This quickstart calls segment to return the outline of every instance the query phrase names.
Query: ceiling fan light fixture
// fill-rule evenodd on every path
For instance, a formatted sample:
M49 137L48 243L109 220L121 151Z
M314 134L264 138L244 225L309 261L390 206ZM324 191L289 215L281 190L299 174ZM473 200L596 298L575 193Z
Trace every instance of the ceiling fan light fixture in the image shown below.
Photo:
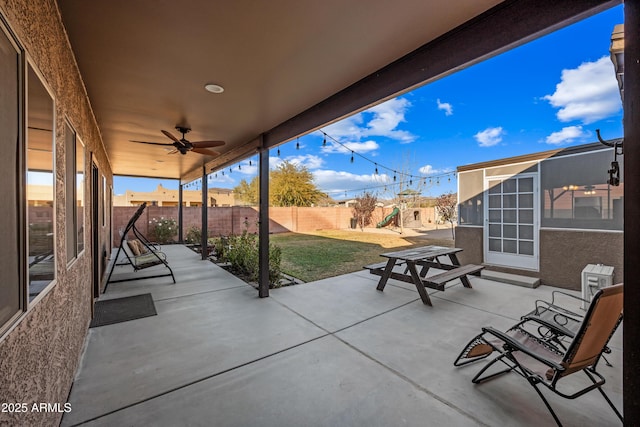
M221 86L216 84L210 83L206 84L205 84L204 88L209 92L217 94L224 92L224 88Z

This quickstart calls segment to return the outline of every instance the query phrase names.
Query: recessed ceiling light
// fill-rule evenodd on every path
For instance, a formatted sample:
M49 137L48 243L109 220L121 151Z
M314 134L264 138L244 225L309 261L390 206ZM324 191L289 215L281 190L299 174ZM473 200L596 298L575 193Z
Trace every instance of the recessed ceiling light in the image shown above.
M224 92L224 88L222 86L215 84L209 83L204 86L206 90L212 93L220 93Z

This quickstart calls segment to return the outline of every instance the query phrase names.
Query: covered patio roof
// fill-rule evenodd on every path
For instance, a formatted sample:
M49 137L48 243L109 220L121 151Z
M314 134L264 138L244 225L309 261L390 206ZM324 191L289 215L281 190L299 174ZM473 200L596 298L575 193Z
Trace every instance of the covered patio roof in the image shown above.
M596 0L576 2L536 1L452 0L444 8L441 2L431 0L369 1L365 4L335 0L319 2L279 1L259 2L249 1L217 2L194 0L179 2L158 2L153 0L93 2L78 0L58 0L63 19L115 175L177 178L185 182L201 177L204 163L207 171L215 170L341 118L607 8L620 2ZM225 140L216 158L193 153L168 155L167 147L139 144L131 140L171 143L160 131L165 129L180 138L175 125L192 127L187 140ZM203 87L210 82L224 87L223 94L208 93Z
M543 286L532 289L472 277L473 289L464 288L459 282L452 282L444 292L430 291L433 307L423 305L414 286L391 279L383 293L376 290L378 277L363 271L272 291L270 299L259 300L250 286L181 245L163 246L176 273L177 284L159 278L113 284L101 299L116 298L151 292L159 315L90 329L85 354L70 395L72 411L64 415L62 426L154 425L159 426L194 425L238 426L368 426L433 425L536 426L553 424L553 420L531 386L516 374L509 374L481 385L472 384L471 379L486 362L482 361L457 369L452 363L467 342L485 325L506 329L534 307L535 299L549 299L553 288ZM559 398L544 390L565 426L615 426L621 424L597 390L571 401ZM601 363L599 369L606 377L605 389L618 408L622 408L622 335L619 329L610 343L612 368Z

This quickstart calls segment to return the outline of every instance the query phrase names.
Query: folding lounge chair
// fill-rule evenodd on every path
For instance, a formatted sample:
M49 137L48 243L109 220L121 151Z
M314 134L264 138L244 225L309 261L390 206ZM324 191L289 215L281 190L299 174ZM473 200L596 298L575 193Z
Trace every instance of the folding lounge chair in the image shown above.
M588 306L589 301L577 296L561 291L553 291L551 301L540 300L536 300L535 305L535 309L523 316L521 320L532 320L538 323L537 331L541 338L558 347L565 350L570 340L574 338L580 327L584 318L585 312L580 309L576 311L572 310L574 304L578 304L581 306ZM603 354L603 360L607 366L612 366ZM609 354L611 351L608 347L603 352Z
M512 371L519 374L532 385L559 426L563 425L538 387L540 383L559 396L569 399L574 399L597 388L621 421L623 417L613 404L602 388L605 379L597 370L597 364L611 337L622 320L623 314L623 284L600 289L594 297L573 339L568 343L566 351L541 338L527 329L536 320L528 319L522 320L504 333L488 326L482 329L482 333L472 339L455 361L453 365L460 366L488 357L494 352L499 352L498 356L488 362L473 379L473 383L477 384ZM584 372L592 383L570 394L559 389L558 384L560 380L580 371ZM508 368L491 374L482 375L497 362L503 362Z

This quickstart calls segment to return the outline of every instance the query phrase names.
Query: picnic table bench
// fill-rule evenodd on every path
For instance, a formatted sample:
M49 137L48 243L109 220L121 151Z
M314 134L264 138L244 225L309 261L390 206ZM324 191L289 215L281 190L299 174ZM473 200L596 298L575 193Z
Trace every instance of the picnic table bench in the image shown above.
M414 284L424 304L432 305L431 301L425 288L429 288L444 291L445 284L456 279L460 279L464 287L472 288L467 275L472 274L477 276L484 266L470 264L461 266L456 254L463 250L459 248L449 248L431 245L422 247L381 254L382 257L388 258L388 261L365 266L364 269L369 269L370 273L381 276L376 289L382 292L389 278ZM430 268L436 268L444 272L429 277L425 277ZM403 273L394 270L395 266L407 264ZM451 263L444 263L438 258L447 256ZM417 266L422 269L418 272Z

